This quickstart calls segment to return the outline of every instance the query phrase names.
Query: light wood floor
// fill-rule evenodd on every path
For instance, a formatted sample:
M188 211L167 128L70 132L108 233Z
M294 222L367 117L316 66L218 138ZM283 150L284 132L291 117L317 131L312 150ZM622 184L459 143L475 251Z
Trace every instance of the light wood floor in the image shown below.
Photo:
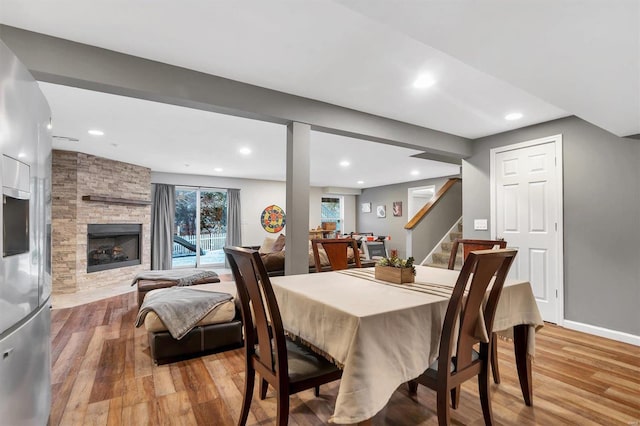
M52 318L52 362L53 402L49 425L235 425L239 415L244 377L242 349L156 367L150 359L146 332L133 326L137 310L133 292L107 299L71 308L54 310ZM640 425L640 348L548 325L537 334L534 370L534 407L525 407L516 376L511 344L501 341L499 345L502 384L492 386L492 404L496 423L507 425ZM434 392L420 386L417 397L410 397L404 384L396 391L387 406L373 418L373 425L437 425ZM290 425L325 425L332 412L338 387L336 382L321 387L321 397L315 398L311 390L292 396ZM475 381L464 384L460 407L452 412L452 424L482 425L483 421ZM275 423L275 399L271 392L265 401L254 398L249 424L270 425Z

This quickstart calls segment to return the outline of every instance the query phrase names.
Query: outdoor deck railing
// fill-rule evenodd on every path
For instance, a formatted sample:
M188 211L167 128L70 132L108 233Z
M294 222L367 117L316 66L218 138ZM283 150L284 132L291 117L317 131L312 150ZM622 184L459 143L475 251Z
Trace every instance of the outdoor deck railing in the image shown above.
M209 234L204 234L200 236L200 248L206 252L208 251L221 249L224 247L226 240L226 231L225 233ZM195 255L196 252L178 243L174 242L173 245L173 257ZM195 245L197 236L193 235L181 235L180 237L192 244Z

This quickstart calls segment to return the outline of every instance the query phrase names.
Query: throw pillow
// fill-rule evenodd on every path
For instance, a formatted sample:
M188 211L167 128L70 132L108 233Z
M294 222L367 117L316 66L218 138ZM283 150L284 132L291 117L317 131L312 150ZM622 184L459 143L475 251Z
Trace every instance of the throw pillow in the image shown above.
M276 240L276 239L269 237L265 237L264 241L263 242L258 251L262 254L265 253L270 253L272 252L272 248Z
M285 242L286 238L284 234L280 234L276 240L275 241L271 249L272 252L279 252L283 250L285 246Z
M319 247L318 252L321 265L322 266L329 266L330 264L328 257L325 250L323 248ZM309 250L309 267L315 267L315 261L314 257L313 250Z

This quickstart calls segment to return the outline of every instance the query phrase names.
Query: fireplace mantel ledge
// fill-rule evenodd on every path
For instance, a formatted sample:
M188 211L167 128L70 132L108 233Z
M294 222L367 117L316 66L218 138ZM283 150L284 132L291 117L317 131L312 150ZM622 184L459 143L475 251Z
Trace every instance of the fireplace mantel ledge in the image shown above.
M96 202L101 202L115 204L142 205L140 206L146 205L150 205L151 201L146 200L142 200L121 198L102 196L96 195L85 195L81 197L83 201Z

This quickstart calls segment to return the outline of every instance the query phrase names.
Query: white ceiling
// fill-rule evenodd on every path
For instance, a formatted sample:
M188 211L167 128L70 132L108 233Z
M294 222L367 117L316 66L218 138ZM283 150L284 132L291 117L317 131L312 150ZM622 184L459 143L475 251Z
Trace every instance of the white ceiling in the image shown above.
M62 135L79 141L72 141L54 138L55 148L83 152L120 161L138 164L160 172L276 180L285 180L286 127L282 125L148 101L40 82L40 86L55 113L53 135ZM367 142L361 140L312 131L310 157L310 183L315 186L362 188L458 174L460 166L409 157L421 151ZM90 136L88 129L104 130L104 136ZM238 152L242 148L250 148L251 154L243 155ZM348 161L350 166L340 166L341 161Z
M579 0L560 2L553 0L531 2L459 0L455 1L295 0L249 1L227 0L194 0L186 4L169 0L140 1L122 0L29 0L2 0L1 23L319 100L474 139L573 114L621 136L640 133L640 3L636 0ZM44 84L57 123L54 133L81 138L79 146L102 144L86 135L89 126L104 128L108 142L97 155L145 162L155 170L211 174L212 161L225 159L224 176L231 176L233 164L264 178L284 179L284 130L276 125L87 92ZM337 186L327 179L340 175L342 183L363 179L367 188L377 174L364 175L370 168L353 164L349 170L331 170L339 156L329 156L324 164L319 153L339 153L377 165L403 164L400 172L391 169L387 175L404 182L412 151L370 144L356 147L354 153L346 151L356 141L313 132L314 157L311 173L316 185ZM228 142L247 141L271 149L276 158L255 155L256 163L236 161ZM437 82L431 89L415 90L411 83L422 72L429 72ZM504 115L515 110L524 114L521 120L505 121ZM271 170L258 163L268 157ZM118 114L135 108L135 115ZM119 110L108 106L117 101Z

